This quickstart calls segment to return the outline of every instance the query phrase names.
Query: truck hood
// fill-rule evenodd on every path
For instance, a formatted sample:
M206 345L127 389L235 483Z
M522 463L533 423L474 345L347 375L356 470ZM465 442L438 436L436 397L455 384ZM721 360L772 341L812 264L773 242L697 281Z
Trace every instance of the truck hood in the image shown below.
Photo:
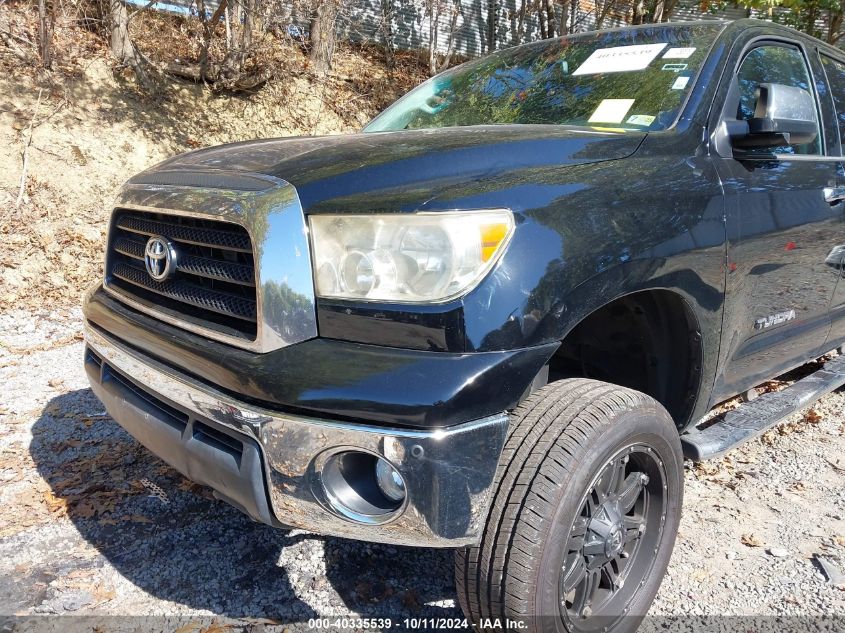
M197 174L197 185L226 187L227 175L255 175L283 180L296 187L305 212L344 212L415 211L446 206L460 207L456 198L486 196L491 190L539 180L548 183L549 173L568 166L623 158L635 153L646 133L619 133L551 126L518 125L514 126L484 126L316 137L299 137L242 142L198 150L174 157L134 177L128 184L190 184L190 174Z

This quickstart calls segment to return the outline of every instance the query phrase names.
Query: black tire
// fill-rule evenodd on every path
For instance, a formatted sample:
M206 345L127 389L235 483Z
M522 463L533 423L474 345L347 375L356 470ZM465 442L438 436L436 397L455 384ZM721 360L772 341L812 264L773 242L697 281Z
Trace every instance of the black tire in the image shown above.
M677 430L667 411L651 397L636 391L588 379L571 379L553 383L531 395L515 410L493 488L491 507L479 545L457 551L455 570L458 599L466 616L479 630L493 629L496 619L525 622L523 631L603 630L614 633L635 630L655 597L671 556L680 518L683 493L683 459ZM586 606L589 594L603 606L594 613ZM616 523L602 519L616 509ZM631 510L621 511L636 493ZM585 580L569 589L583 572ZM597 537L598 529L607 529L607 536ZM639 521L639 530L630 529L634 521Z

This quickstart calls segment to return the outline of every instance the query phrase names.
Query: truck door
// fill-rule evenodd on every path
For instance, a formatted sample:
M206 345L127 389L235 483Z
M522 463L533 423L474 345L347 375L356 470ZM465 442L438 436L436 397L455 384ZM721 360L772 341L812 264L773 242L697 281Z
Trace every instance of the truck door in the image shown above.
M835 235L837 239L830 240L832 246L826 258L826 264L836 272L838 280L831 305L830 315L831 319L831 330L823 351L827 351L845 343L845 205L840 204L839 228ZM834 128L838 147L837 153L842 155L845 147L845 61L826 52L822 52L820 58L834 104L837 124ZM845 198L845 160L839 163L836 183L827 194L829 198Z
M715 145L714 159L725 189L727 239L726 298L719 369L714 387L714 400L724 399L815 357L827 338L830 327L829 308L838 273L825 262L832 247L845 239L839 236L845 196L837 197L841 158L828 155L822 125L822 110L832 111L829 95L823 102L818 99L825 87L816 51L808 48L803 41L758 39L748 43L733 69L732 86L721 114L722 122L751 119L755 110L760 83L782 84L807 90L815 97L820 125L814 142L738 152L723 143Z

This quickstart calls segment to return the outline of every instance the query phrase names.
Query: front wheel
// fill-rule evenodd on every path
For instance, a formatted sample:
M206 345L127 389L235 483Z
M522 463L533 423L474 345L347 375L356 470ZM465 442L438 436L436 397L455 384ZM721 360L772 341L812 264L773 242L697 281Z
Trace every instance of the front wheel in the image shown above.
M683 459L677 429L666 410L649 396L629 389L587 379L572 379L552 383L530 396L514 413L494 486L491 508L479 545L456 552L456 584L459 601L467 617L481 630L504 627L507 620L523 622L523 631L604 631L611 633L635 630L654 599L670 559L679 524L683 492Z

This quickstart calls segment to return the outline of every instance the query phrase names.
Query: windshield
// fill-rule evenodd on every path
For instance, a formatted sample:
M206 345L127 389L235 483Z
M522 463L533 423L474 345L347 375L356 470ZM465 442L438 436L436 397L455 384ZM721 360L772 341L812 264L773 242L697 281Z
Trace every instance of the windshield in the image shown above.
M497 124L551 124L638 130L661 130L673 124L711 45L725 24L698 24L692 25L668 25L592 33L538 42L505 50L465 64L436 76L417 87L387 109L365 128L365 132Z

